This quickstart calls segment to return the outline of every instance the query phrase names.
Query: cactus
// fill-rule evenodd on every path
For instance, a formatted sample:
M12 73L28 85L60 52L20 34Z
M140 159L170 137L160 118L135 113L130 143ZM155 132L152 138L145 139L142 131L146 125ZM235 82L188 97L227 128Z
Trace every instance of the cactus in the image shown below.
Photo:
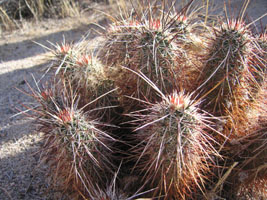
M223 23L219 28L213 27L214 37L211 43L210 52L207 59L207 63L203 70L203 81L206 85L205 90L213 90L209 93L208 98L212 107L212 111L224 115L226 110L231 108L232 104L232 97L236 94L235 90L248 75L247 56L251 50L250 41L250 33L248 29L241 20L228 20L227 23Z
M118 102L116 98L116 94L113 81L108 79L104 74L104 67L93 53L87 50L87 43L84 39L77 44L73 45L64 42L61 46L56 44L56 50L52 52L54 53L54 60L57 60L54 64L53 70L55 74L55 78L61 80L65 84L71 84L71 88L75 88L75 92L79 97L78 106L79 108L83 107L84 111L87 111L87 105L90 101L90 107L102 108L103 106L108 109L100 109L100 111L105 119L105 120L109 120L111 116L115 111L111 107L115 107Z
M172 15L166 15L163 13L159 16L157 15L159 10L151 11L150 8L144 8L138 17L130 16L129 18L114 22L110 26L105 35L106 41L100 52L100 59L105 66L105 73L108 78L114 81L115 85L119 88L121 96L120 98L124 107L130 106L129 110L136 105L129 106L132 102L129 103L128 99L123 96L128 96L143 99L147 99L155 102L158 98L153 92L149 85L133 72L142 73L150 79L161 90L165 92L172 92L172 87L176 85L176 77L177 73L176 66L178 65L177 60L181 60L181 54L184 59L184 50L181 48L178 49L178 45L182 43L185 45L191 42L185 42L187 31L189 30L187 22L188 21L184 14L186 9L179 13L172 13Z
M42 156L44 161L47 161L51 169L52 179L56 182L60 181L63 188L69 191L78 191L80 195L88 198L92 197L95 185L105 184L107 177L112 175L114 168L111 161L112 151L109 147L115 140L111 135L106 132L108 125L102 123L94 113L89 111L85 112L76 106L79 105L77 95L71 93L70 88L66 88L63 84L58 84L49 88L34 90L31 88L32 93L30 94L39 104L33 111L33 116L36 120L40 131L44 132L44 144L42 148Z
M203 26L197 13L191 11L192 0L179 12L172 11L172 5L169 10L163 0L163 9L157 8L157 2L134 12L123 15L122 19L115 19L106 29L103 44L99 44L99 52L89 52L88 42L84 40L76 44L63 43L55 46L53 68L54 75L50 80L50 86L33 89L27 94L33 97L39 104L32 111L39 129L44 132L43 156L51 166L51 173L57 183L63 180L63 186L79 198L88 199L133 199L138 196L156 199L190 199L207 198L211 188L220 196L241 198L245 187L255 184L255 194L263 189L266 178L264 173L266 152L266 32L256 36L242 18L214 21L214 25L207 24ZM244 172L249 174L243 185L238 181L238 176ZM125 176L136 178L127 183ZM229 182L234 185L234 190L229 189ZM125 186L133 184L131 188Z
M191 196L193 191L200 189L204 185L204 181L209 170L209 163L212 156L216 155L216 150L211 146L210 125L208 122L207 116L203 115L198 107L198 103L191 100L191 95L187 95L183 92L175 92L167 97L163 97L162 102L148 106L150 107L139 112L134 112L133 115L137 120L139 126L136 129L135 139L140 142L133 149L137 157L137 162L134 169L140 170L143 177L142 180L152 188L155 187L154 197L162 196L166 199L186 199Z
M205 109L206 109L216 116L222 116L226 117L226 122L223 128L223 134L227 137L237 137L245 134L246 130L249 128L247 122L253 118L254 111L257 107L257 102L255 92L260 87L254 75L263 76L260 70L252 64L251 60L258 63L261 59L260 56L253 56L252 52L257 51L256 41L248 27L241 19L232 20L228 19L226 23L223 22L219 28L213 26L214 35L210 45L210 49L207 58L206 64L204 65L203 72L200 76L202 80L200 88L206 92L205 96L208 103Z

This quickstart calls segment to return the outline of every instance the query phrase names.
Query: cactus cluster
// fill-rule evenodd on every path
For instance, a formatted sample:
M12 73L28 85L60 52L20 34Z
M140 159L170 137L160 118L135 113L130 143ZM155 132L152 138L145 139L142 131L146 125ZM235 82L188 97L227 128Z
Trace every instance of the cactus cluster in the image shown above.
M103 35L104 41L97 52L89 52L87 40L77 44L62 43L53 51L55 59L51 70L55 73L49 83L28 93L37 101L38 105L32 110L36 123L44 135L43 157L50 164L51 175L58 184L62 184L64 189L72 192L77 199L111 200L116 199L134 199L140 197L155 199L211 199L215 196L230 199L258 199L266 197L266 140L267 125L266 94L266 33L258 34L253 32L241 18L220 20L204 24L195 12L190 13L191 2L180 11L163 10L155 5L150 5L116 20L107 27Z

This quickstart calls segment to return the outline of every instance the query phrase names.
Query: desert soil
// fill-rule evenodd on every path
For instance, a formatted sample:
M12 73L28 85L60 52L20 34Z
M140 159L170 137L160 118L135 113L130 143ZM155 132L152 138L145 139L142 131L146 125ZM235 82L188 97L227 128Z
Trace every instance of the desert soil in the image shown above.
M18 199L27 200L70 199L67 195L55 187L52 187L47 177L48 169L45 163L40 163L40 154L39 150L42 143L41 133L35 131L34 126L31 120L24 117L17 109L24 110L22 103L28 106L32 102L31 98L18 90L29 90L28 84L35 88L35 84L34 77L37 81L41 79L49 63L48 59L50 54L42 45L52 48L51 44L61 43L65 37L66 42L77 42L85 35L89 34L87 38L89 44L97 35L93 30L98 28L94 23L105 23L104 16L96 12L90 12L80 17L58 20L48 20L40 22L25 22L21 29L8 33L3 33L0 37L0 138L0 200L20 200ZM267 12L267 0L252 0L252 1L247 11L253 21ZM232 0L233 8L240 8L242 0ZM261 20L266 27L266 16ZM216 1L216 5L223 1Z

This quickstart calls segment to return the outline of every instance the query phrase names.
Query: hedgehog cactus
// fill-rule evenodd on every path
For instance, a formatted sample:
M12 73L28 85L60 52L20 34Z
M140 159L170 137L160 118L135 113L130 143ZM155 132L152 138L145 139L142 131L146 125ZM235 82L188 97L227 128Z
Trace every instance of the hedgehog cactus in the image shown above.
M157 102L158 98L154 93L152 89L136 73L140 72L150 79L159 89L166 93L170 93L174 87L184 87L194 89L189 85L192 84L191 79L196 79L200 71L198 58L199 42L192 38L196 38L193 33L193 25L191 22L195 15L186 15L187 10L192 2L180 12L174 13L169 10L168 16L163 13L159 16L149 10L145 10L141 13L141 17L125 19L121 21L117 21L111 24L105 35L106 41L103 47L100 51L100 59L105 66L105 74L108 78L114 81L115 85L119 87L122 101L126 101L122 106L129 105L129 100L123 96L128 96L143 99L147 99L153 102Z
M157 97L146 83L133 72L141 72L151 80L158 87L165 92L171 92L172 88L172 85L175 85L175 72L174 68L175 62L176 45L183 40L183 34L186 30L186 26L184 22L187 18L176 15L173 17L167 16L165 20L164 16L156 17L148 11L143 11L141 19L131 20L126 20L112 24L108 30L106 36L106 42L100 53L100 58L106 66L105 72L107 77L114 81L115 85L119 88L123 98L124 95L143 99L147 98L151 101L156 101Z
M39 102L39 106L33 111L37 114L33 115L37 120L40 129L44 134L44 138L45 142L42 151L43 159L49 163L51 170L55 176L52 175L52 179L56 181L62 181L62 187L67 190L72 191L79 191L80 195L91 199L95 185L104 184L108 176L112 175L113 171L113 167L110 160L112 153L109 147L114 140L104 129L107 129L107 125L102 124L97 118L92 116L90 112L85 113L81 110L77 109L78 102L75 100L75 96L70 96L66 90L66 88L60 88L59 86L49 89L43 89L39 91L32 90L32 96Z
M112 33L108 35L118 35L118 39L112 38L103 49L107 48L107 58L105 58L108 67L107 72L107 76L115 75L115 77L109 77L114 80L116 85L118 85L122 94L130 96L142 97L142 95L151 96L145 88L138 93L138 87L140 90L143 86L138 80L136 75L123 67L124 66L132 70L136 71L140 70L141 71L162 88L166 88L164 81L169 73L168 67L171 63L171 58L172 54L169 40L170 36L165 35L160 29L161 24L159 20L157 20L151 24L153 25L143 24L136 26L122 25L120 32Z
M136 154L138 158L135 167L138 171L139 169L144 176L143 181L151 187L156 187L154 197L162 196L166 199L185 199L191 196L193 191L199 189L203 186L205 177L209 169L208 163L212 157L216 152L211 145L211 138L208 132L210 128L206 118L200 111L196 102L191 99L191 95L187 95L182 92L179 93L175 92L166 98L165 96L161 103L153 104L148 108L139 112L132 113L140 124L136 129L135 138L141 142L132 149Z
M228 189L228 182L219 181L214 190L222 183L222 188L239 198L238 190L242 192L247 185L257 184L256 190L262 191L267 180L262 169L266 169L266 124L266 32L256 37L241 18L234 20L227 19L219 24L199 26L199 19L195 12L189 13L193 0L179 12L172 12L172 5L169 9L159 9L156 2L132 13L121 20L115 20L106 30L104 44L100 47L97 55L93 52L89 52L88 44L85 40L77 44L71 44L64 42L60 45L55 45L53 68L54 76L50 87L31 89L31 95L39 105L33 109L36 122L44 133L43 155L50 164L55 181L63 181L64 188L77 194L77 198L103 200L110 199L131 199L146 196L155 199L191 199L209 195L206 180L212 175L210 182L223 174L225 166L231 165L234 161L239 162L228 179L237 189L233 191ZM250 175L244 184L233 182L240 171L250 172L256 177L253 183ZM125 183L126 176L138 178ZM237 153L234 144L241 148ZM221 157L226 157L222 165Z
M114 85L113 81L109 80L104 74L104 67L97 58L92 52L88 53L85 48L83 42L82 42L77 45L74 45L69 52L72 52L72 54L68 54L68 60L62 60L60 65L55 68L56 79L62 80L63 84L70 85L75 91L79 97L79 106L80 108L84 106L84 110L87 111L87 105L90 101L91 103L90 107L98 108L105 107L111 109L106 109L105 116L107 121L109 119L112 111L112 107L116 106L117 102L116 98ZM57 58L57 55L54 56Z
M253 57L251 52L255 50L255 39L253 38L249 29L241 20L227 20L227 23L222 23L221 28L213 28L214 34L206 64L204 67L202 75L203 80L201 85L199 88L205 86L204 90L206 91L208 106L205 108L217 116L227 116L227 121L223 132L227 137L232 136L243 135L245 127L247 127L247 122L249 118L248 113L252 113L255 111L250 111L257 107L257 103L253 94L253 88L258 84L250 70L252 69L257 70L250 65L249 59L250 61ZM254 59L258 59L258 57L254 57Z
M113 81L112 81L105 77L103 69L103 66L96 57L87 55L81 55L76 59L75 65L71 66L69 72L65 72L65 80L72 82L73 87L77 88L77 92L80 98L80 107L85 105L89 102L98 99L94 104L95 105L90 107L100 107L104 106L106 107L111 106L109 107L115 106L117 101L115 98L116 96L114 92L113 93L110 91L115 91L114 85ZM111 109L108 110L111 112Z
M247 63L247 57L250 50L249 42L250 38L249 31L245 26L242 21L227 20L229 21L222 24L220 28L214 28L214 38L211 43L210 52L208 56L207 63L203 71L203 76L205 77L203 82L207 85L206 90L212 90L208 96L213 110L219 112L224 115L226 109L230 109L232 102L232 97L235 93L235 90L238 86L248 71L246 61Z

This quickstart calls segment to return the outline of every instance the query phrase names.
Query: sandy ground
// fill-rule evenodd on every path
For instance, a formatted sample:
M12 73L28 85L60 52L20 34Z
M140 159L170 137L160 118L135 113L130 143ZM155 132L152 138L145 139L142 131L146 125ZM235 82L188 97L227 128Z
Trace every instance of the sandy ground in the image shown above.
M22 117L15 108L22 109L21 103L30 103L31 99L16 89L24 90L28 89L26 81L33 86L34 82L33 77L39 80L42 76L49 62L46 58L50 54L44 48L36 43L51 47L50 42L54 44L63 42L63 35L66 41L79 41L83 35L98 27L91 23L104 23L105 21L102 17L94 15L89 15L76 19L50 20L37 23L25 23L22 29L9 33L3 34L0 39L0 200L12 199L17 200L21 199L26 200L51 199L68 199L68 197L61 191L54 187L50 187L49 181L46 177L48 170L46 164L39 164L40 154L38 151L41 144L42 144L41 133L35 132L31 120ZM267 0L252 0L247 12L251 17L251 22L267 12ZM242 4L243 0L232 0L232 8L238 10ZM263 26L267 24L267 17L263 17L262 22ZM91 33L88 39L93 39L97 34ZM214 5L218 6L222 1L216 0Z

